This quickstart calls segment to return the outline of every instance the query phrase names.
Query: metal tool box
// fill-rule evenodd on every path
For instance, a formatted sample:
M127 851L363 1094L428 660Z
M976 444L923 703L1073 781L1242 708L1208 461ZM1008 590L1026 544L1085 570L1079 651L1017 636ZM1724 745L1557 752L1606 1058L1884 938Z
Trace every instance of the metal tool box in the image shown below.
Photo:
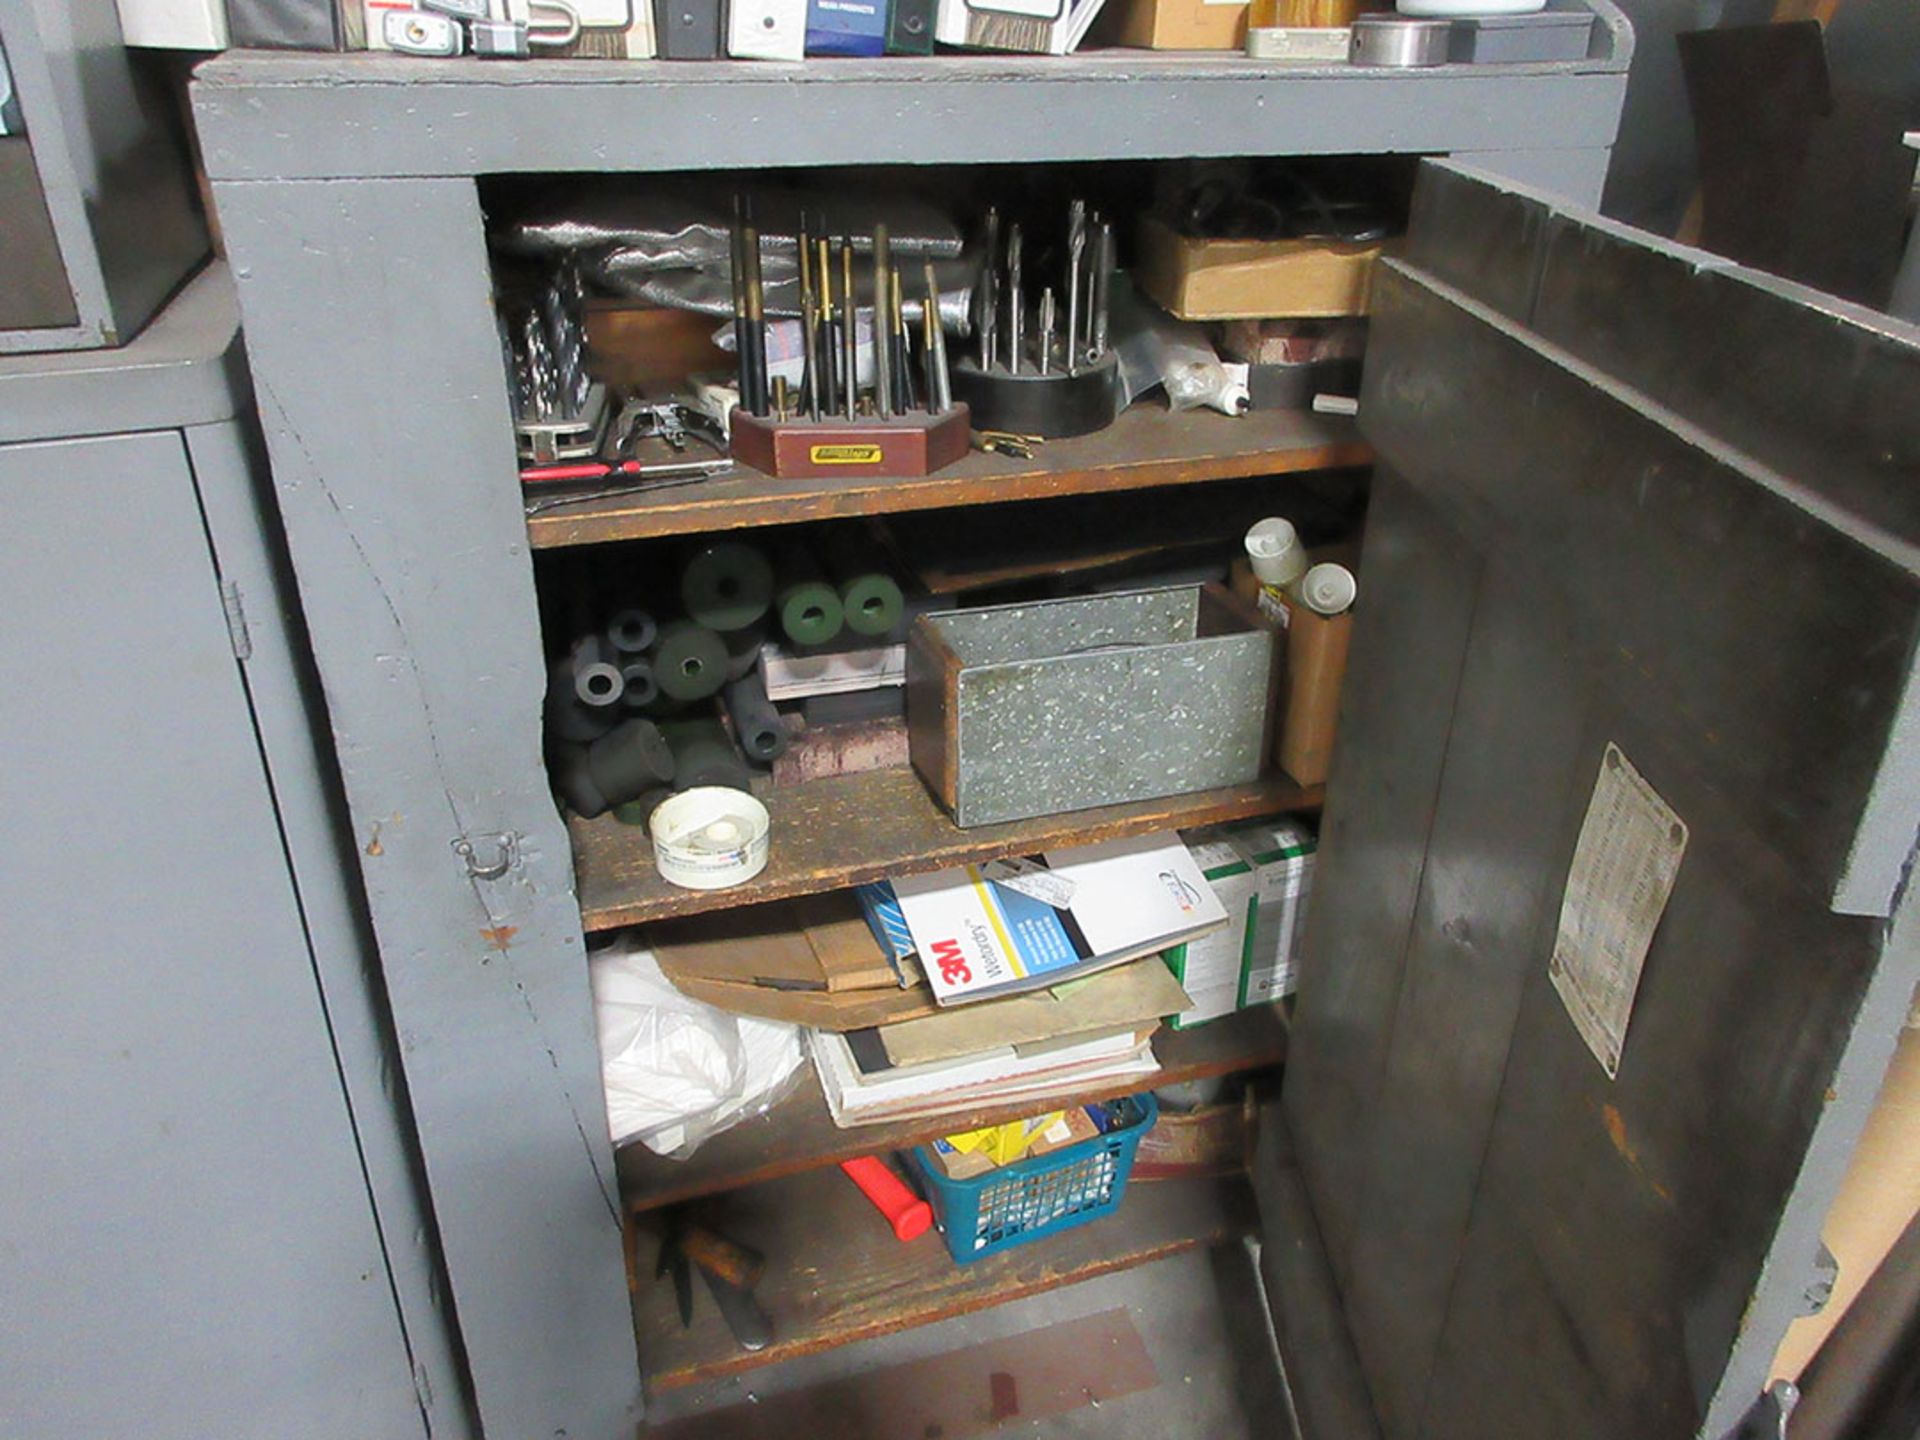
M1276 675L1276 634L1252 609L1222 587L1197 585L929 614L916 621L908 648L907 699L913 764L962 828L1252 782L1269 750Z

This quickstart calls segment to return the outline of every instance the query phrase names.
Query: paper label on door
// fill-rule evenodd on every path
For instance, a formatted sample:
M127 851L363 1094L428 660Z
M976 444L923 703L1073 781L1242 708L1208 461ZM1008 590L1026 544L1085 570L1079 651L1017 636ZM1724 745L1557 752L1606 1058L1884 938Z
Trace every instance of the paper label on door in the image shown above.
M1575 1026L1611 1079L1617 1075L1634 1001L1646 955L1673 888L1688 839L1688 827L1643 778L1617 746L1609 742L1580 833L1562 901L1550 976Z

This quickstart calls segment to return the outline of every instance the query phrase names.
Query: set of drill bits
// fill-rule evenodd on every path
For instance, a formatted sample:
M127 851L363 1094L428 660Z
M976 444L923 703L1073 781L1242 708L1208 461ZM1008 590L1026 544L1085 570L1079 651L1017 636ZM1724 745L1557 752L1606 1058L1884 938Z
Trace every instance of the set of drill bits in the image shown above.
M1084 200L1074 199L1069 208L1063 265L1050 283L1027 269L1025 234L1019 224L1008 226L1003 251L999 211L990 208L985 221L984 266L975 299L975 332L978 339L978 367L985 371L1075 375L1107 354L1114 238L1111 224L1090 213Z
M737 207L732 246L734 323L741 402L733 424L733 454L747 463L773 474L842 473L863 468L874 475L921 475L966 453L966 409L954 403L935 269L931 261L922 261L923 303L917 341L906 319L906 278L894 263L886 226L875 225L865 259L857 259L852 239L817 234L802 214L796 240L799 283L799 360L797 384L770 374L759 234L742 207Z
M1021 225L1008 225L1003 238L999 211L990 208L985 219L983 267L974 298L975 356L954 366L953 386L981 429L1056 438L1090 433L1111 423L1119 407L1118 363L1109 341L1110 298L1116 251L1113 228L1077 198L1069 204L1064 235L1049 253L1036 255Z
M595 455L600 447L607 408L606 388L591 379L586 367L585 297L578 268L570 264L560 266L534 302L513 318L499 317L500 334L520 457L538 464Z

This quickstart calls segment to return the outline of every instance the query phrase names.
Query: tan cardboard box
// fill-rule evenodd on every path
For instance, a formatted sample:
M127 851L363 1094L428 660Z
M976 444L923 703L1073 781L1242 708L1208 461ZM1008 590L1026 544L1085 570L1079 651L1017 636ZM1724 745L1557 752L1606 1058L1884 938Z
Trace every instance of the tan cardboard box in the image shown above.
M1114 20L1102 19L1107 43L1161 50L1244 50L1249 6L1244 0L1127 0L1108 6Z
M1140 223L1136 277L1143 291L1177 318L1195 321L1277 317L1328 317L1366 314L1368 310L1374 261L1391 251L1391 242L1359 244L1314 240L1205 239L1181 236L1157 217L1147 216Z

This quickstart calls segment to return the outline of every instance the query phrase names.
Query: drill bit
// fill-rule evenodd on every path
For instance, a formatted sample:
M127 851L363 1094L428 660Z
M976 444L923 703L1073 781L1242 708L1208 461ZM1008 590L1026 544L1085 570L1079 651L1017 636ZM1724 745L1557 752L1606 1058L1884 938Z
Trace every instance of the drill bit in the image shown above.
M752 359L754 394L748 413L765 417L769 408L769 396L762 281L758 233L755 227L749 225L744 228L745 294L747 311L746 340Z
M928 408L934 413L944 413L952 407L951 388L943 330L940 321L939 295L933 262L927 261L924 266L926 290L924 325L926 351Z
M1039 308L1039 346L1038 369L1042 376L1050 375L1055 323L1055 306L1054 293L1051 287L1043 287Z
M910 333L905 322L903 282L899 270L894 268L890 279L893 341L895 347L896 411L904 415L917 407L911 356Z
M835 334L836 314L833 303L833 282L828 239L821 238L811 243L815 246L814 274L817 278L819 307L815 356L822 383L821 410L828 415L837 410L839 387L837 373L839 360Z
M890 351L891 329L890 321L891 273L890 253L887 230L884 224L875 224L872 235L873 277L872 281L873 317L871 336L874 356L873 389L876 411L880 419L889 419L893 413L894 389Z
M1018 374L1021 366L1022 336L1022 234L1020 226L1010 226L1008 245L1008 367L1011 373Z
M981 370L989 370L994 366L997 337L998 311L999 217L997 208L989 207L986 219L983 261L979 277L975 325Z
M1111 276L1115 261L1114 237L1111 225L1102 221L1098 231L1097 258L1093 289L1091 353L1096 360L1107 352L1109 345L1110 296Z
M811 261L812 245L809 235L806 211L801 211L796 245L799 264L800 309L803 349L801 380L802 404L809 418L815 420L819 419L820 389L816 352L817 326L815 287Z
M752 379L750 354L745 335L745 274L744 225L741 196L734 196L735 217L730 234L730 267L732 287L733 333L740 404L751 412Z
M1081 308L1081 278L1086 240L1084 207L1083 202L1076 201L1070 226L1067 286L1066 358L1067 370L1070 375L1077 374L1079 368Z
M853 274L853 254L850 241L842 238L840 252L842 279L842 304L841 308L844 379L844 417L850 421L856 419L858 408L857 330L857 310Z

